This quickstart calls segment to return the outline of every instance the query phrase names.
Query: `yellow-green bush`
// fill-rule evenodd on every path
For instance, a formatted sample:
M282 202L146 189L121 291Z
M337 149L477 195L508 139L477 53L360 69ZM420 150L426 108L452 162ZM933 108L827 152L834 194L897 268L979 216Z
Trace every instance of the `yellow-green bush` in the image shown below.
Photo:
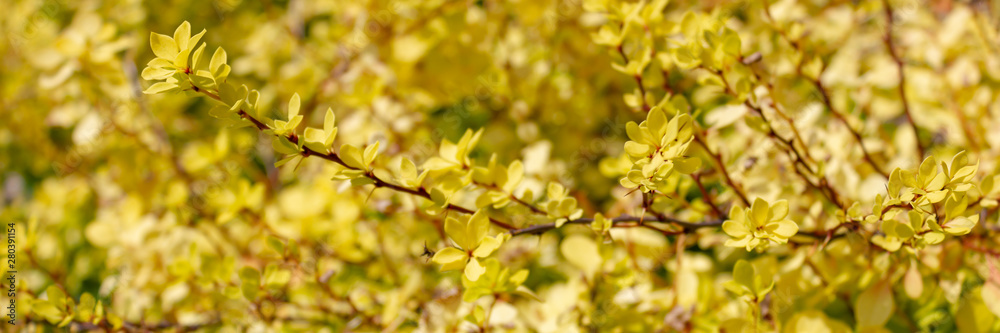
M17 305L11 330L134 331L541 331L548 332L751 331L820 332L1000 331L1000 184L1000 2L946 0L773 0L325 1L174 1L170 2L27 0L4 3L0 68L0 214L15 247L16 284L5 300Z

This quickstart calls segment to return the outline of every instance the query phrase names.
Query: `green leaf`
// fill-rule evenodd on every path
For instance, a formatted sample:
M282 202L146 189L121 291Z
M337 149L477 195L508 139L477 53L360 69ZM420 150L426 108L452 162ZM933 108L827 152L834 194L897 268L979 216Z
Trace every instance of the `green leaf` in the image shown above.
M239 274L241 281L241 289L243 294L247 299L252 301L256 300L260 292L260 273L257 269L250 267L245 267L240 270Z
M287 285L291 278L291 271L280 267L276 264L273 263L266 266L263 280L266 287L273 289L280 289Z
M278 253L282 255L284 255L284 242L276 237L272 236L267 237L267 245Z
M351 179L351 185L354 186L360 186L374 184L374 180L371 179L366 177L357 177L359 178L355 178Z

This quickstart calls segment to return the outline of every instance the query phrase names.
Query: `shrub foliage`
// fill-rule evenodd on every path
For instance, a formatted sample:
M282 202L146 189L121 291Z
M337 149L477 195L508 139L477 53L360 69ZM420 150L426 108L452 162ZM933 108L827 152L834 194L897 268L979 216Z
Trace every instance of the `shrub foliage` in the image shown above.
M114 3L46 1L15 2L0 21L8 33L2 46L0 137L3 220L16 235L16 329L66 327L80 331L591 331L1000 332L1000 227L998 223L1000 130L1000 5L990 1L910 0L811 1L765 0L333 1Z

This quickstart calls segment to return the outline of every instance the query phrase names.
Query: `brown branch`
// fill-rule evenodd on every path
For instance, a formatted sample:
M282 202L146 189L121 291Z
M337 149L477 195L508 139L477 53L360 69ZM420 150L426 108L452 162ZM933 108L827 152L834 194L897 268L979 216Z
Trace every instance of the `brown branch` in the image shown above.
M725 216L715 219L711 219L700 222L690 222L666 216L644 216L640 217L624 215L612 219L612 228L625 228L642 227L656 231L666 236L692 233L701 228L714 227L719 227L729 218ZM827 230L808 231L800 230L796 235L815 239L825 244L833 239L844 237L860 226L854 221L847 221ZM514 229L506 232L512 236L527 235L539 235L557 228L555 223L548 223L535 225L519 229ZM660 229L648 224L650 222L672 223L679 226L680 230L673 231ZM565 222L564 224L591 224L595 218L580 218ZM849 229L847 233L835 233L843 228Z
M695 126L695 141L699 143L711 157L715 162L723 175L726 182L733 190L741 200L748 208L751 204L742 190L732 179L723 161L720 153L713 152L708 146L706 142L699 136L699 132ZM643 93L642 100L644 108L647 112L651 109L647 104L645 98L645 92L641 75L636 75L635 79L639 85L641 93ZM673 93L672 88L670 90L668 72L664 70L661 72L664 77L664 88L667 93ZM626 66L628 65L629 59L620 43L616 48L618 52L624 60ZM712 204L714 210L721 216L725 215L716 205Z
M543 215L548 215L548 213L541 209L537 206L521 199L516 196L512 193L507 192L501 188L491 184L485 184L473 181L473 185L474 184L488 190L497 191L502 193L507 194L508 198L513 201L527 208L531 211L536 214Z
M699 143L705 150L708 154L713 159L723 175L726 182L733 190L741 200L748 208L751 204L739 186L733 181L728 172L720 154L712 151L701 137L696 127L695 136L695 141ZM645 98L645 92L641 75L633 76L639 85L640 90L643 94L642 101L644 108L647 112L651 109L647 104ZM621 44L619 44L616 49L623 59L626 67L630 61ZM664 88L668 93L672 93L672 89L670 89L669 84L668 72L662 71L664 78ZM725 215L716 207L712 208L721 214L720 216Z
M810 163L817 163L810 153L807 145L796 126L793 119L784 112L774 100L774 88L771 82L766 82L754 71L752 65L750 68L755 78L758 82L762 82L768 91L771 97L767 100L769 104L775 112L780 117L788 124L794 136L789 140L789 144L793 144L796 139L802 147L802 153L804 153L804 158Z
M405 193L431 200L430 194L425 188L421 187L413 189L394 184L386 181L380 178L370 171L366 171L364 176L372 180L374 186L386 188L399 192ZM362 170L348 165L334 152L320 152L312 149L303 145L301 155L304 157L315 156L335 163L352 170ZM266 131L271 129L270 127L244 111L241 108L237 113L241 118L250 121L259 131ZM445 208L451 210L467 214L472 214L476 212L473 210L452 204L448 204ZM493 224L505 229L511 230L517 228L512 225L489 216L489 219ZM221 102L221 98L217 95L210 92L204 89L195 89L195 90ZM298 144L298 136L292 132L284 137L294 144Z
M613 227L632 227L637 226L634 222L659 222L676 224L686 231L707 227L721 226L724 220L722 218L700 222L690 222L664 216L660 217L646 216L638 217L625 215L618 217L612 219ZM549 223L545 224L540 224L518 229L509 230L508 233L512 236L531 234L537 235L556 228L555 223ZM588 224L593 222L594 218L580 218L565 222L564 224Z
M813 182L799 171L796 165L800 165L806 169L811 174L815 175L818 173L813 168L804 162L803 157L805 154L800 152L794 143L793 139L786 139L777 134L773 126L761 108L752 104L748 99L743 101L743 105L760 115L767 127L768 132L767 135L787 148L783 149L792 161L792 167L797 174L809 185L820 191L830 202L844 210L844 204L840 202L839 197L836 190L831 187L824 177L820 177L819 185ZM731 87L721 70L702 67L704 69L720 77L726 93L737 98L739 94ZM747 203L748 208L750 203Z
M888 178L889 174L881 167L875 163L874 159L863 143L863 138L859 132L852 128L844 115L836 110L833 105L828 92L822 82L818 78L814 80L810 78L810 82L816 87L820 94L822 100L824 104L834 117L844 124L844 125L852 135L860 147L864 156L864 159L872 166L875 171Z
M888 178L889 174L884 169L877 165L870 153L864 145L862 137L860 133L852 128L844 115L837 111L832 104L831 99L828 92L818 77L814 79L806 75L801 76L807 78L819 91L824 104L837 119L842 122L851 133L860 147L865 159L873 168L877 172ZM766 0L764 5L765 15L781 38L785 40L794 49L803 55L800 59L804 59L804 53L800 42L790 38L784 30L777 26L777 22L771 15L769 8L769 4ZM791 124L792 128L799 140L804 146L805 142L800 137L796 128L789 118L779 111L780 114ZM800 60L796 69L799 74L802 74L802 61ZM821 70L820 76L823 74ZM753 72L756 77L756 72ZM770 83L768 85L770 89Z
M651 109L646 100L646 93L644 85L642 76L641 74L633 75L633 77L636 82L641 95L640 97L641 99L643 110L647 112ZM618 44L616 49L623 59L626 68L630 62L630 61L626 53L624 52L622 44Z
M971 239L965 239L962 243L964 249L976 252L983 254L990 255L996 258L1000 258L1000 250L993 246L977 244L974 244Z
M906 78L904 72L904 63L901 57L895 48L892 36L892 32L894 24L894 12L888 0L882 0L887 23L885 30L884 40L886 47L897 67L899 81L898 88L902 104L905 117L913 128L914 132L914 137L921 160L925 154L925 148L921 142L919 137L918 128L913 119L909 103L907 99L905 88Z
M711 149L707 144L704 139L701 138L699 131L695 131L695 141L701 145L712 159L720 170L726 182L733 190L746 207L750 207L751 204L742 190L731 178L720 153L714 152Z
M31 249L25 249L25 254L29 261L29 263L33 265L36 270L40 271L48 277L56 287L60 289L63 293L69 295L68 291L63 284L61 280L61 274L47 269L40 264L37 260L33 254Z
M700 179L701 175L696 173L691 175L698 188L702 195L706 203L708 203L717 217L725 216L724 212L720 208L714 201L715 201L711 195L706 189L702 183Z

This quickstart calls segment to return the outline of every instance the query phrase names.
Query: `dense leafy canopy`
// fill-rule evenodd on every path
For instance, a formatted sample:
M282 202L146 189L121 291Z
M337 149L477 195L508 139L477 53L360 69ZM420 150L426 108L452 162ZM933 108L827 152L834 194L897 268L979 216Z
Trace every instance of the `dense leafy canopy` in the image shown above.
M1000 332L1000 178L1000 2L940 0L797 0L305 1L177 1L161 3L43 0L6 3L0 74L0 216L17 234L16 330L56 327L102 331L573 331Z

